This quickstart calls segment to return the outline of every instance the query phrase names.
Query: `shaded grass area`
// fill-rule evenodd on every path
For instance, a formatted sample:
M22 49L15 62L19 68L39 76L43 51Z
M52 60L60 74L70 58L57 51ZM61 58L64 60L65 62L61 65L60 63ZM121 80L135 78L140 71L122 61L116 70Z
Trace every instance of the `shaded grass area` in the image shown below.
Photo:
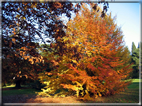
M28 89L15 89L11 90L3 90L2 93L3 96L12 95L16 95L19 94L17 95L22 94L35 94L35 92L40 92L40 90Z
M34 92L39 92L42 90L38 90L30 88L29 87L25 85L21 85L21 88L20 89L16 89L14 84L10 85L2 87L2 94L3 96L12 95L26 94L37 94Z
M38 90L32 89L24 85L20 86L23 88L17 89L16 90L15 85L9 85L7 86L2 88L2 103L27 103L28 100L32 98L32 99L36 99L37 94L34 92L40 92L40 90Z

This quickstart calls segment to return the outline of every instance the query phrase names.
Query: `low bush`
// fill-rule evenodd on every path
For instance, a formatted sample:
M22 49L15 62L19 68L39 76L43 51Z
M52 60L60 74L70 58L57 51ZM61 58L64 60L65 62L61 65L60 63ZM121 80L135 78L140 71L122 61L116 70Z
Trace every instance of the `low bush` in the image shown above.
M40 81L38 80L34 80L36 81L32 81L26 84L33 89L40 90L44 87L45 87L45 84L40 83Z

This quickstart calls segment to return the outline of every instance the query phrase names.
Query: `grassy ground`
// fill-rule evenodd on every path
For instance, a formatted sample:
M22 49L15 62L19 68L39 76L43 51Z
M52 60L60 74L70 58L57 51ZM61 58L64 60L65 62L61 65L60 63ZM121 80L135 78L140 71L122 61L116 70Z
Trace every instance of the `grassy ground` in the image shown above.
M88 103L139 103L139 79L134 79L132 83L132 84L129 85L127 90L123 92L121 92L118 94L112 96L106 97L100 97L98 98L93 101L83 101L81 102ZM14 96L19 95L24 95L22 94L26 95L24 94L28 95L32 95L30 94L36 95L35 92L39 92L39 91L32 89L14 89L12 90L3 90L2 92L3 96L16 95ZM14 87L14 85L10 85L12 86L8 86L7 88ZM57 102L53 102L51 103L55 103ZM36 99L38 98L33 98ZM41 97L40 99L42 99ZM45 99L44 97L43 99Z
M34 93L38 91L37 90L31 89L15 89L11 90L3 90L2 93L3 96L10 95L16 95L19 94L17 95L22 94L36 94Z
M129 85L127 90L123 91L125 92L121 92L118 94L116 94L112 96L106 97L100 97L95 100L96 103L139 103L139 79L135 79L131 82L133 83ZM95 102L93 101L87 101L90 102Z
M25 88L28 86L22 85L20 86L23 88L19 89L15 89L15 85L13 84L11 85L10 85L2 87L3 88L2 93L3 96L12 95L26 94L35 94L35 92L39 92L41 90L30 89L32 88Z
M13 84L9 85L7 85L1 88L11 88L16 86Z

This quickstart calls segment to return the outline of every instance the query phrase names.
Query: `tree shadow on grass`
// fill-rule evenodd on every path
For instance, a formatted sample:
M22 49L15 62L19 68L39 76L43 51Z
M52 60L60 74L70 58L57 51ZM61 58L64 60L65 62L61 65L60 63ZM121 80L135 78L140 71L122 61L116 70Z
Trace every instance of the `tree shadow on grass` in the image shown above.
M21 87L20 89L13 87L9 88L6 88L2 89L2 103L25 103L28 99L33 98L33 99L36 98L37 95L35 93L36 90L32 89L29 89L29 87Z
M2 96L2 103L26 103L27 101L28 100L32 98L33 99L37 98L36 97L36 95L34 94L18 94L16 95L10 95Z
M38 96L35 94L22 94L18 95L11 95L3 96L2 98L2 102L5 103L80 103L82 102L77 101L75 97L74 98L72 97L59 97L55 98L49 97L42 97Z

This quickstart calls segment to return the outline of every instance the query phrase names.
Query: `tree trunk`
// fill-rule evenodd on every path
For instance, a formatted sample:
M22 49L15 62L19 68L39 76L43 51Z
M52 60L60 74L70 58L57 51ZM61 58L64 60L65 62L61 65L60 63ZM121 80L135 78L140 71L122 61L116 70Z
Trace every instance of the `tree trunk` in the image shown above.
M16 88L21 88L21 84L19 83L21 83L21 79L17 80L16 80L15 84L16 83L15 89Z
M6 86L6 85L5 81L2 85L2 86Z

